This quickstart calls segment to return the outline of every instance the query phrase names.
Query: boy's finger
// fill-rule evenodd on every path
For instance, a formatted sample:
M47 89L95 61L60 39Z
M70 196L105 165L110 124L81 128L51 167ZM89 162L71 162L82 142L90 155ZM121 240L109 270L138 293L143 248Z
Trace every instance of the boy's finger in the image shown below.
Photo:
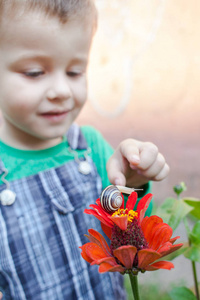
M117 185L121 185L125 186L126 182L126 179L123 173L122 172L121 166L118 160L114 158L113 158L109 160L107 164L107 172L109 180L112 184Z
M160 181L167 177L169 173L170 169L170 168L168 164L165 164L165 165L158 175L153 179L156 181Z
M133 165L138 165L140 162L140 155L139 144L131 142L129 141L131 140L127 140L120 144L119 149L122 156L122 157L126 158L129 163Z
M154 145L154 144L147 142L149 143L144 143L141 149L140 150L140 163L138 164L138 168L142 170L146 170L147 169L152 165L154 164L157 159L159 152L157 146Z
M148 178L152 179L156 177L161 171L165 165L166 164L164 156L160 153L159 152L156 159L149 168L142 170L142 168L140 169L142 173L142 175Z

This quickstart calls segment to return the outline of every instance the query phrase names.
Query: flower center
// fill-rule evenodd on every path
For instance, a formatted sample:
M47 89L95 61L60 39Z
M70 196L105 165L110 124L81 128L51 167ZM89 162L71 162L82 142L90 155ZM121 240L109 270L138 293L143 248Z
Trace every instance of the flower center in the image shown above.
M138 251L139 250L146 248L148 248L148 244L145 238L142 230L140 225L139 225L138 221L134 216L132 222L128 222L128 225L126 230L122 230L116 225L113 226L112 231L110 249L113 256L113 251L121 246L127 245L131 245L136 247ZM133 266L137 266L138 262L137 255L136 256L133 265Z
M132 222L133 220L134 219L138 217L138 213L132 210L127 211L129 210L127 209L118 209L117 211L112 214L112 216L116 216L116 215L120 217L125 216L129 217L128 218L128 222Z

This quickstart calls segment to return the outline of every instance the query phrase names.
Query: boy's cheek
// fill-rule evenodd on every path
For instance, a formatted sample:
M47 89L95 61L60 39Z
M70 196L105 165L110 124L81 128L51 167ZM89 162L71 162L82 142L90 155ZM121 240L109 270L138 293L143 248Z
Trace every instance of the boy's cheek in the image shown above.
M86 103L87 97L87 88L79 88L74 96L75 96L76 105L77 105L81 107Z

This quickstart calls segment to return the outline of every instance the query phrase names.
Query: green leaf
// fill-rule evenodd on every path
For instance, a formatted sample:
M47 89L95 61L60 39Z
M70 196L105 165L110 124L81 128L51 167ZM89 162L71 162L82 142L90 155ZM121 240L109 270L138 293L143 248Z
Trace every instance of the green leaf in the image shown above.
M200 219L200 200L195 198L185 198L182 200L193 208L193 210L189 213L198 219Z
M200 221L198 221L194 226L190 234L189 235L190 242L194 245L200 246Z
M170 217L168 221L168 225L172 227L173 230L175 230L179 224L183 219L192 209L192 207L187 204L181 199L182 200L178 200L174 203Z
M174 198L166 198L164 202L158 207L156 211L156 215L157 215L162 218L164 222L168 223L168 221L173 210L173 207L177 200Z
M170 212L172 211L172 208L174 204L177 200L178 199L172 198L166 198L165 200L160 207L163 211Z
M173 230L175 230L184 217L190 212L193 208L182 200L178 200L174 198L167 198L161 206L157 208L156 214L163 219L164 223L165 222L170 226L171 226Z
M196 298L192 291L189 289L185 287L175 287L177 288L173 288L171 292L170 291L169 295L172 300L196 300Z
M199 262L200 264L200 245L198 246L194 245L196 246L187 247L189 248L184 252L184 256L192 261L197 262Z

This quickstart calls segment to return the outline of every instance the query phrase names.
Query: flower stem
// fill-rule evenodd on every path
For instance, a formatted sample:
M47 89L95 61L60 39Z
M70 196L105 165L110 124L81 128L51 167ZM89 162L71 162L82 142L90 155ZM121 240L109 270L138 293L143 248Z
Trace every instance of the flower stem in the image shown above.
M138 275L134 275L131 273L130 272L129 276L131 284L133 294L134 298L134 300L140 300L139 294L138 283Z
M195 261L191 261L192 265L193 276L194 280L195 293L196 293L197 300L200 300L200 295L199 293L198 282L196 268L196 266ZM187 218L186 217L183 219L187 234L188 238L189 246L191 246L191 242L189 237L190 231L190 230Z
M198 282L196 269L196 265L194 261L192 261L192 266L194 279L195 285L195 289L197 300L200 300L200 298L198 286Z

